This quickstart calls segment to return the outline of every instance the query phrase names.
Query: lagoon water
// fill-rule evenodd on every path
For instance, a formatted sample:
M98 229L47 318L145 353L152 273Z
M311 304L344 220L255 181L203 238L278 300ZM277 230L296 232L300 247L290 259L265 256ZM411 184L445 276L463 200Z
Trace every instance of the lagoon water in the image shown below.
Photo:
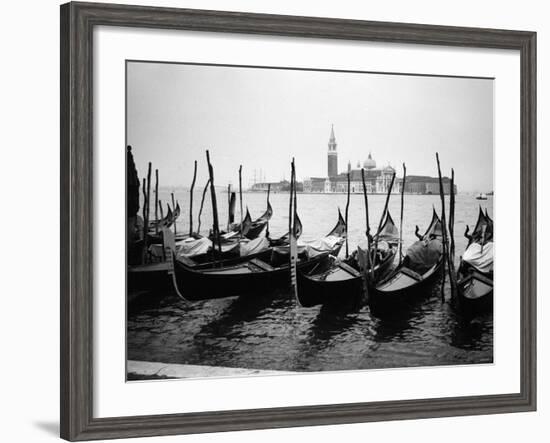
M441 300L439 281L412 308L391 318L378 318L370 313L367 305L353 311L336 313L319 308L300 308L287 290L268 290L254 297L211 300L186 304L169 291L161 290L143 294L128 308L127 359L172 363L290 371L319 371L485 363L493 362L493 318L491 313L465 319L452 303L447 278L445 302ZM338 206L345 213L346 194L298 194L298 212L303 225L303 240L311 240L327 234L336 222ZM439 212L441 204L438 195L406 195L403 228L404 249L416 240L413 228L418 225L422 233L430 223L433 206ZM466 245L463 233L467 223L473 229L480 205L493 217L493 197L478 202L472 195L460 194L456 196L455 231L457 262ZM363 196L355 193L351 198L349 213L349 247L350 253L365 236L365 212ZM288 193L272 193L270 199L274 212L269 228L273 238L288 231ZM262 193L244 193L243 200L254 218L260 216L266 208L266 195ZM371 233L376 229L386 196L370 195L369 202ZM184 210L176 228L182 232L188 231L189 211L189 192L181 190L175 194ZM221 221L227 221L227 193L218 188L217 193ZM207 196L201 225L203 235L211 226L210 201ZM389 208L395 222L399 226L400 197L392 194ZM194 193L194 223L196 227L201 190ZM169 191L160 191L160 198L165 202L169 201ZM237 200L237 219L240 205Z

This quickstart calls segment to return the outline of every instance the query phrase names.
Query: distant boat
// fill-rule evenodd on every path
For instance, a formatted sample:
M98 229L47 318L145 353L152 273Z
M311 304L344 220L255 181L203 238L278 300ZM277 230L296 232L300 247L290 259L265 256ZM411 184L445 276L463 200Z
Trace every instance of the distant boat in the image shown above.
M476 197L477 200L487 200L487 195L484 193L479 193Z

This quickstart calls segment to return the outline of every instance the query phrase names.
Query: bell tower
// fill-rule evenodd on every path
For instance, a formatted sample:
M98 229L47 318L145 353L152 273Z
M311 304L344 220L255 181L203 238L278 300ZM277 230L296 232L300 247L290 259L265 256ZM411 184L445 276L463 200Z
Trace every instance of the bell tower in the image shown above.
M338 172L338 167L337 162L338 164L337 153L337 145L334 132L334 128L332 124L331 131L328 146L328 177L331 178L337 176Z

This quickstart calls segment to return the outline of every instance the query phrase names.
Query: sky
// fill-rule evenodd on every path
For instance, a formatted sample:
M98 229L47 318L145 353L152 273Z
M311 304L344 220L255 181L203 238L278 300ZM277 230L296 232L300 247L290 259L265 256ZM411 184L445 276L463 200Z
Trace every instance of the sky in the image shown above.
M339 172L345 172L349 160L354 168L371 154L378 166L393 165L401 176L401 163L406 162L407 174L437 176L435 152L439 152L443 175L449 175L453 167L459 192L487 192L493 189L493 79L458 78L366 73L334 72L160 63L127 62L127 144L131 145L140 178L144 177L149 160L159 171L161 187L191 186L194 159L198 161L198 183L205 183L207 176L205 149L209 148L217 185L238 184L238 168L243 165L243 187L252 184L255 174L257 180L278 181L290 177L290 160L295 157L298 181L308 177L325 177L327 173L327 146L332 124L336 135Z

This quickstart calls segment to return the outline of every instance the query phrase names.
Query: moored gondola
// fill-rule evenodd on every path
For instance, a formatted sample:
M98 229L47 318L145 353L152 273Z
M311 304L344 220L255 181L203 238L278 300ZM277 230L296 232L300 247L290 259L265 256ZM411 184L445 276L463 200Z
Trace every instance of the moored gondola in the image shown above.
M457 284L458 288L459 302L459 306L465 311L474 313L488 310L492 308L493 304L493 220L480 208L475 228L471 235L468 235L468 227L465 234L469 241L459 266Z
M281 246L288 245L289 243L289 234L287 231L287 233L277 238L273 238L269 237L269 242L271 246ZM303 231L303 227L301 221L296 213L296 224L295 235L296 239L299 239Z
M176 257L174 243L170 239L174 237L169 230L165 230L167 246L171 249L171 255L173 259L173 281L176 292L186 300L193 301L256 294L266 289L288 284L290 272L288 256L289 250L288 246L272 247L256 255L252 258L246 257L238 264L220 263L213 263L206 267L198 268L185 257ZM299 270L308 270L328 259L329 255L338 255L344 240L342 236L334 242L311 242L300 245L297 264ZM340 219L331 233L341 232ZM332 240L335 236L326 236Z
M317 305L336 305L341 306L354 304L360 300L363 292L363 280L360 272L343 261L331 256L329 259L319 263L308 271L302 270L298 270L298 277L297 281L298 287L298 300L301 306L306 307L311 307Z
M386 278L376 284L368 286L368 299L371 310L375 313L382 313L391 312L409 306L420 296L426 293L427 289L440 274L443 259L441 238L442 234L442 226L441 221L434 209L431 222L425 233L408 250L400 266Z
M245 235L249 239L254 239L258 237L266 227L268 223L272 217L273 213L273 210L268 200L266 211L257 219L252 222L248 230Z
M266 211L261 216L254 220L253 221L247 207L245 216L243 220L242 227L240 223L231 225L229 232L220 232L221 241L231 241L237 237L242 236L250 240L257 239L267 226L273 214L273 209L268 201ZM215 235L210 231L209 238L213 240Z
M370 242L378 245L377 246L376 261L374 258L373 247L371 250L370 255L368 255L368 242L360 243L357 248L356 258L357 262L357 268L368 274L371 284L378 282L387 275L392 268L397 252L397 247L399 243L399 231L389 211L388 211L379 233L376 234ZM376 264L373 272L372 268L372 263Z
M360 302L364 294L364 275L365 269L370 273L370 266L366 263L373 263L367 259L368 249L362 249L360 244L357 251L347 260L341 260L334 257L324 262L319 264L308 272L301 271L297 273L298 279L298 289L297 294L300 305L307 307L318 305L345 306L353 306ZM399 233L391 216L388 212L382 227L377 235L379 237L377 262L374 272L375 279L385 275L390 270L397 251L396 247L399 237Z

